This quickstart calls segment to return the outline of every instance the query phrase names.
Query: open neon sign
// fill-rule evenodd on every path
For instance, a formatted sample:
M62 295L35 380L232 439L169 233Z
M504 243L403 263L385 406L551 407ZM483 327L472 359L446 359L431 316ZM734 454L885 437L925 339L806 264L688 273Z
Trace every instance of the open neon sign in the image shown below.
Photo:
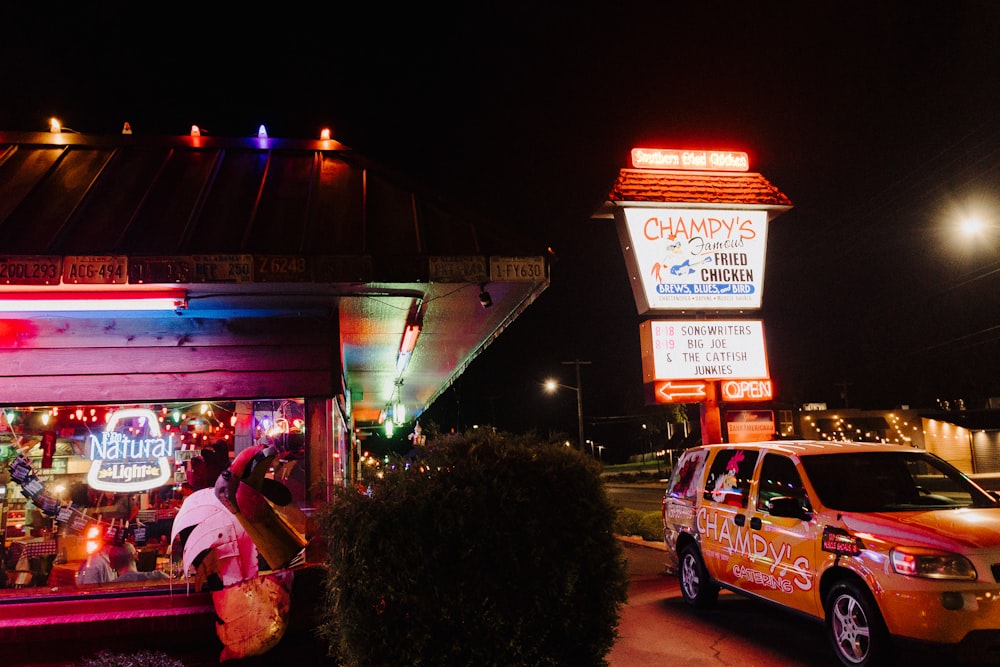
M92 462L88 477L88 484L94 489L116 492L129 492L147 490L161 486L173 480L171 462L174 451L173 434L163 437L156 413L146 408L126 408L112 413L103 432L89 435L88 447L89 457Z

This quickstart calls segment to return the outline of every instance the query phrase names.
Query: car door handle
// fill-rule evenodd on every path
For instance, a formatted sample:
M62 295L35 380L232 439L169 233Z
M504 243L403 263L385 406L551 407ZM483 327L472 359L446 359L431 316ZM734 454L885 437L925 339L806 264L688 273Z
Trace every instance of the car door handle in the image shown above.
M753 530L760 530L762 527L762 520L758 517L753 517L750 522L750 528Z
M746 516L741 514L734 515L734 523L738 526L744 526L746 521Z

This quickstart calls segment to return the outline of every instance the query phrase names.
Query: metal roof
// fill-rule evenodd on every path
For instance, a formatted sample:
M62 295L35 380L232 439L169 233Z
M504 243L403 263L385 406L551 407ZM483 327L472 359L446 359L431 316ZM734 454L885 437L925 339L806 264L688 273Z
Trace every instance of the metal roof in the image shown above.
M134 283L184 285L193 316L229 309L256 310L261 315L329 306L338 313L345 377L354 397L355 419L368 420L386 404L386 387L397 386L411 410L425 408L458 377L468 364L548 286L548 260L541 246L429 193L335 141L194 136L88 135L72 133L0 133L0 234L4 240L0 260L10 273L30 260L57 267L59 275L9 280L0 275L0 291L72 287L68 271L83 259L104 258L127 266L126 286ZM417 317L423 328L402 384L396 372L396 357L405 326ZM210 273L222 258L247 259L249 275L221 276ZM484 284L492 299L492 307L484 309L479 297ZM536 270L518 273L526 264Z

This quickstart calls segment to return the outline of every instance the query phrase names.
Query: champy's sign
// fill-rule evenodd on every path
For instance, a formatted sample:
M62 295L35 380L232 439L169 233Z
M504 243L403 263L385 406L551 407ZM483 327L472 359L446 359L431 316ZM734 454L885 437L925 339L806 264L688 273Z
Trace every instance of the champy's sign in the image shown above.
M88 456L92 462L88 477L88 484L94 489L116 492L135 492L159 487L173 480L171 463L174 453L173 434L163 435L156 414L148 408L126 408L115 412L111 415L103 432L89 434L88 439Z
M758 309L761 304L766 243L767 212L762 210L682 209L631 207L624 210L627 231L642 285L642 295L648 309L693 309L697 310Z

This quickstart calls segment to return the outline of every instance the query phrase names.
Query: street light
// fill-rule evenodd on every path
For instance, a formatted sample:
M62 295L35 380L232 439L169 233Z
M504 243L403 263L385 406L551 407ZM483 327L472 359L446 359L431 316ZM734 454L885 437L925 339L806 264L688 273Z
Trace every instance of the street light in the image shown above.
M558 388L570 389L576 392L577 402L578 432L578 446L581 453L584 449L584 433L582 403L582 389L580 379L580 366L591 363L577 360L570 362L561 362L565 365L576 365L576 386L565 385L560 383L553 379L548 379L545 383L545 387L548 392L552 393Z

